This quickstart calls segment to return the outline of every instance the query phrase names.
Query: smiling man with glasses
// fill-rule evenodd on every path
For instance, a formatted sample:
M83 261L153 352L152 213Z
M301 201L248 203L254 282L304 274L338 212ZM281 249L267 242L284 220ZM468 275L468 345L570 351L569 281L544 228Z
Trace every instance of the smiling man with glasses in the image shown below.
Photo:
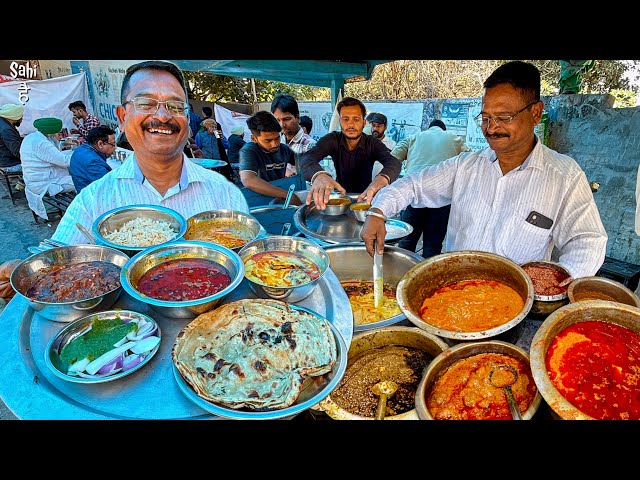
M133 150L121 166L83 188L68 208L52 238L59 241L72 244L87 243L75 225L79 223L89 228L102 213L121 206L137 204L161 205L178 211L185 219L203 211L225 209L249 212L247 201L238 187L218 173L206 169L193 163L184 153L189 134L188 103L185 79L179 68L172 63L163 61L147 61L131 65L126 71L121 88L120 103L116 110L120 130L124 133ZM115 143L113 137L102 143L103 152L113 147L109 144Z
M534 65L516 60L498 67L485 81L481 112L475 120L489 144L489 148L474 152L465 152L406 176L381 191L375 198L370 209L375 215L367 217L361 235L369 253L373 255L373 241L377 240L381 252L385 234L384 218L395 215L408 206L435 208L452 204L443 251L480 250L504 256L519 264L530 261L555 260L569 271L573 278L595 275L604 261L607 237L585 173L574 159L546 147L535 134L534 127L540 122L544 106L540 98L540 73Z

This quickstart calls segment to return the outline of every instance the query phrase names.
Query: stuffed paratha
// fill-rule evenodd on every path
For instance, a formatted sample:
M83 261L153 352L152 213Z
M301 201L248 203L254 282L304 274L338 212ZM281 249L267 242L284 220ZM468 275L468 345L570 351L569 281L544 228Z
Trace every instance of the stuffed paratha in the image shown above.
M328 321L304 311L291 308L287 303L269 299L247 299L230 303L198 316L178 334L172 350L172 358L181 376L202 399L233 409L246 409L260 411L284 408L293 404L299 396L304 379L308 376L318 376L330 372L337 360L337 345Z

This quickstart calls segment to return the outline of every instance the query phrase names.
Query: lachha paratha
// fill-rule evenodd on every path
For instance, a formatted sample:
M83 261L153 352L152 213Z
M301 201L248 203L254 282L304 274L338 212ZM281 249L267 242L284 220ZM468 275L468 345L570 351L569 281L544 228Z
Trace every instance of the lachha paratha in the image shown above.
M172 350L173 361L182 377L193 389L198 396L206 400L229 408L261 411L285 408L293 404L299 396L305 377L322 375L331 371L337 360L337 345L328 321L304 311L293 309L285 302L269 299L246 299L232 302L198 316L178 334Z

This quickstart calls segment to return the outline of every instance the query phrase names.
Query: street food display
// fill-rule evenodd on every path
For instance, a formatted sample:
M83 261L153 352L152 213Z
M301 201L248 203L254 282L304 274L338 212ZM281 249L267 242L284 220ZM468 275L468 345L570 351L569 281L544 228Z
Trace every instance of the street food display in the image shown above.
M338 359L337 345L329 322L302 310L293 308L287 303L269 299L246 299L229 303L199 316L189 324L178 334L172 350L172 359L180 375L202 399L233 409L264 410L285 408L293 404L299 396L306 378L320 376L331 371Z
M378 309L374 305L373 281L346 281L341 283L346 292L353 311L354 321L354 325L361 325L379 321L393 317L402 313L396 299L396 288L386 283L383 286L383 304Z
M397 345L387 345L364 351L353 360L336 388L331 394L332 400L340 407L349 412L360 416L373 418L375 416L379 398L374 392L373 387L380 382L391 381L397 385L397 390L387 400L385 416L396 416L415 408L415 394L423 370L434 357L427 352L417 348Z
M212 260L201 258L178 258L163 262L151 268L142 275L138 282L138 290L143 294L156 299L171 301L193 300L213 295L230 285L231 277L226 268Z
M449 284L439 288L424 300L420 309L420 316L426 322L432 325L445 330L469 332L483 331L497 327L511 320L518 315L525 305L522 298L514 289L503 283L493 280L464 280Z
M315 280L320 276L320 268L310 260L294 252L278 251L268 251L254 254L244 260L245 268L245 276L250 280L259 284L271 287L284 287L297 286L305 284Z
M563 397L579 410L596 419L605 420L640 420L640 397L638 393L640 370L640 334L622 326L604 321L591 320L574 323L563 329L549 345L546 355L545 362L550 380Z
M244 246L256 236L250 227L238 221L221 218L203 221L190 226L184 236L185 239L212 242L232 249Z
M108 232L104 233L104 238L110 242L120 245L124 245L134 247L139 247L157 245L171 240L175 238L177 233L172 227L169 222L142 217L138 217L124 223L121 228Z
M433 419L440 420L508 420L512 418L504 389L491 384L490 377L493 370L506 366L513 367L517 373L515 381L510 387L520 412L525 412L533 402L537 391L528 363L509 355L497 353L482 353L458 360L443 371L426 394L426 404ZM498 377L492 379L497 383Z
M89 261L65 265L56 265L44 268L37 272L38 279L34 281L26 293L31 300L43 302L69 302L93 298L111 291L120 287L120 277L121 267L110 262L104 261Z
M49 368L59 377L72 382L87 383L97 383L109 381L125 376L142 367L158 350L161 338L159 326L152 318L136 312L112 310L83 317L71 323L52 339L47 350L46 361Z

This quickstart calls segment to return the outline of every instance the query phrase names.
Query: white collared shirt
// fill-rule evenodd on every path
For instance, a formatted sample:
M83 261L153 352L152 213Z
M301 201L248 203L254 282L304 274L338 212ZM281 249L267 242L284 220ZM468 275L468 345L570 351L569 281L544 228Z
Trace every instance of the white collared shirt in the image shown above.
M575 160L548 148L538 141L526 161L518 168L503 175L494 151L489 148L475 152L465 152L435 165L407 175L381 190L374 198L371 206L380 208L387 217L395 215L408 206L433 208L451 204L451 212L443 252L466 250L488 251L507 257L519 264L530 261L549 260L554 246L560 250L559 262L576 278L595 275L605 259L607 236L585 174ZM533 225L525 220L533 210L554 221L550 230Z
M86 244L86 240L76 227L77 222L90 230L95 220L105 212L124 205L143 204L161 205L177 211L186 219L198 213L209 210L228 209L248 213L249 209L246 199L238 187L217 172L211 171L194 163L187 157L183 156L183 167L180 181L162 196L144 177L137 163L135 154L130 154L121 166L83 188L69 206L51 239L70 244Z

